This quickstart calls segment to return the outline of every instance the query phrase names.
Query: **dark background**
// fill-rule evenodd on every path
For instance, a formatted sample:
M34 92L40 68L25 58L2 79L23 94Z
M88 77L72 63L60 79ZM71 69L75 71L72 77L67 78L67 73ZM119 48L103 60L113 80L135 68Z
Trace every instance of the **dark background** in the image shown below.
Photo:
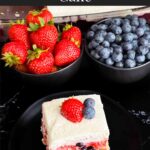
M98 5L149 5L149 1L147 0L135 0L137 1L129 0L110 0L112 1L108 0L91 0L91 2L87 2L83 0L64 0L67 2L61 2L61 0L37 0L39 1L31 0L1 0L0 3L2 5L21 5L25 6L24 5L28 6L29 5L38 6L42 4L43 5L62 5L60 6L65 5L87 5L91 6Z

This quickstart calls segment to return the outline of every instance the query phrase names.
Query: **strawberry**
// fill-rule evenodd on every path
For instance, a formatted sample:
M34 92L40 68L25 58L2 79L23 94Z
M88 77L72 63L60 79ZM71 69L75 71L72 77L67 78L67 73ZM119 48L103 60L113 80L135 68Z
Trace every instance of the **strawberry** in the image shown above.
M66 39L70 40L75 43L79 48L81 44L81 35L82 37L80 29L78 27L67 24L63 29L62 35L62 39Z
M55 64L55 65L60 67L65 66L70 64L77 59L80 55L80 49L72 42L66 39L64 39L59 42L57 44L55 48L54 54Z
M45 22L46 23L47 23L53 19L53 16L51 12L49 11L47 11L49 10L45 8L41 10L35 10L29 11L26 17L26 20L28 24L31 23L36 24L34 23L39 24L40 24L39 18L43 18Z
M82 102L77 99L73 98L72 98L65 100L62 105L61 108L61 114L68 120L76 123L77 122L81 122L81 121L83 117L83 112L82 114L83 108L84 106Z
M28 73L29 72L27 67L26 64L19 64L15 66L14 65L15 70L20 71L18 72L23 72Z
M53 52L55 44L56 44L58 37L58 33L57 28L53 25L45 25L45 24L44 20L40 19L41 20L41 24L40 26L42 27L40 27L36 25L35 26L32 24L30 24L30 31L34 31L30 34L30 39L32 44L36 44L37 46L38 47L42 49L46 49L44 50L48 49L51 52Z
M58 69L55 65L54 67L53 65L52 70L51 72L55 72L59 70Z
M24 42L25 46L26 44L27 49L30 49L29 34L27 30L27 27L24 23L24 21L17 21L17 23L12 25L8 30L8 36L11 41L20 41Z
M2 49L2 59L6 62L5 66L10 66L10 67L14 65L21 64L25 63L27 56L27 49L24 43L19 41L13 41L15 42L10 42L5 44Z
M46 50L43 50L38 48L34 45L33 46L33 50L29 50L28 53L28 61L27 65L29 72L36 74L41 74L50 73L52 70L52 68L54 64L54 60L53 55L49 52L51 51Z

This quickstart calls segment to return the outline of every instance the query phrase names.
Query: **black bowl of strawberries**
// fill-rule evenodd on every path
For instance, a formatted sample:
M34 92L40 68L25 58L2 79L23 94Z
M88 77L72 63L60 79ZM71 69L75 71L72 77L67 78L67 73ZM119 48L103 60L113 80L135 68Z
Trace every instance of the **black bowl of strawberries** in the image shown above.
M17 74L21 75L22 79L27 83L33 84L53 86L57 86L62 84L68 81L79 69L82 58L83 53L83 49L80 49L81 41L81 32L79 28L72 25L67 24L63 26L61 35L53 22L53 16L49 10L45 9L40 10L42 11L31 11L27 14L26 19L26 24L22 21L17 22L11 25L8 31L8 36L11 42L6 43L3 47L1 52L2 58L5 62L5 66L12 68L11 70L15 71Z

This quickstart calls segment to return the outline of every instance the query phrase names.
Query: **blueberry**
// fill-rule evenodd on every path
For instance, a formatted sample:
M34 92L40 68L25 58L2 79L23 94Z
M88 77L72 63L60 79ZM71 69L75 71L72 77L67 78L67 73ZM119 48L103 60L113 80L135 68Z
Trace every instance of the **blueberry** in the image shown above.
M113 18L112 21L113 24L120 26L121 25L122 19L120 18Z
M98 30L96 33L104 37L106 36L107 32L103 30Z
M112 47L110 47L110 54L112 54L114 50L114 48Z
M110 50L107 48L103 48L99 53L101 57L101 58L106 59L110 56Z
M132 16L131 15L127 15L125 18L129 20L133 19L132 18Z
M111 18L109 19L104 22L106 25L110 25L112 23L112 19Z
M136 56L136 61L139 63L143 63L145 60L145 56L143 55L140 55Z
M133 40L132 43L134 51L135 50L138 48L138 41L137 40Z
M81 142L79 143L77 143L76 146L79 147L83 147L85 145Z
M118 25L112 24L109 26L109 29L114 30L117 26Z
M104 47L99 45L99 46L96 47L96 52L99 53Z
M131 21L131 25L134 26L139 26L139 22L138 19L134 19L132 20Z
M108 25L104 24L99 24L98 27L99 30L106 30L108 27Z
M133 39L136 40L138 39L138 36L135 34L133 34Z
M90 119L94 118L95 114L95 109L94 108L89 106L90 107L84 107L83 112L85 120L86 119Z
M95 48L100 44L94 40L92 40L91 43L92 48Z
M129 60L130 59L135 59L136 52L132 50L127 52Z
M104 37L102 35L98 34L96 34L94 38L96 42L101 43L104 41Z
M100 58L99 54L95 52L95 54L93 54L93 57L98 60L99 58L100 60Z
M132 29L130 30L134 33L135 33L137 28L136 26L131 26Z
M150 59L150 53L149 51L146 55L146 57L149 61Z
M94 57L96 52L94 51L96 50L91 50L90 54L92 54L90 55Z
M150 31L149 33L148 31L144 33L144 38L148 40L150 39Z
M117 45L119 44L114 43L113 42L111 46L114 48L120 45Z
M96 31L98 30L98 26L99 25L95 24L91 26L91 30L95 32Z
M142 37L141 39L140 37L139 43L144 46L148 46L149 45L149 41L146 39Z
M110 47L110 43L107 41L105 41L102 43L103 47Z
M92 49L93 47L93 43L91 41L88 45L88 49Z
M144 29L140 27L138 28L137 28L136 32L137 36L141 37L142 36L144 35Z
M148 24L146 24L145 27L145 31L150 31L150 28Z
M128 42L124 42L123 44L122 42L122 47L123 49L129 51L127 50L132 50L133 46L132 43Z
M121 27L117 26L115 26L117 27L112 30L113 32L113 33L117 34L117 35L122 33L122 31Z
M144 26L146 23L146 19L144 18L139 18L139 22L141 26Z
M127 24L130 25L130 20L128 18L124 18L126 19L123 19L122 23L123 21L123 24Z
M125 33L131 32L131 28L132 29L130 24L124 24L122 27L122 31Z
M136 15L132 15L131 18L131 20L138 20L138 16Z
M125 67L130 68L132 68L136 66L136 64L135 60L129 59L128 58L125 62Z
M146 55L149 51L148 47L142 46L141 45L138 49L138 53L144 55Z
M87 39L93 39L95 33L93 31L89 31L88 33L87 31Z
M92 98L87 98L86 100L85 98L84 105L86 107L90 107L88 106L94 107L95 105L95 100Z
M106 41L110 42L114 42L115 40L115 34L111 32L108 32L105 38Z
M123 51L121 46L118 46L114 47L114 52L118 53L122 53L122 51Z
M123 57L123 54L121 53L113 53L112 55L112 59L114 62L118 62L122 61Z
M120 43L122 40L122 36L120 35L116 35L116 40L114 40L118 43Z
M117 62L115 65L116 67L123 68L124 65L123 62Z
M111 58L107 58L105 62L107 65L113 65L114 63L114 62Z
M123 34L123 37L124 41L129 42L133 41L134 36L133 33L125 33L127 34Z

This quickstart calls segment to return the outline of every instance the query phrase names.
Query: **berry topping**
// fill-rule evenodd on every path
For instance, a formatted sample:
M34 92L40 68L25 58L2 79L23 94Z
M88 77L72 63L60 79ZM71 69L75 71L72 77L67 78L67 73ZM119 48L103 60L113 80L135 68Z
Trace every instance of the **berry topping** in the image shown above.
M93 107L89 106L90 107L85 107L83 111L84 117L86 119L93 119L95 115L95 109Z
M83 106L84 106L82 102L77 99L74 98L70 98L70 99L65 100L62 105L61 108L61 114L68 120L75 123L77 122L81 122L81 121L83 117Z
M95 150L93 146L89 146L88 148L87 146L87 150Z
M92 98L87 98L86 100L85 98L84 105L86 107L90 107L88 106L94 107L95 105L95 100Z
M76 146L81 148L85 145L81 142L79 143L77 143Z

